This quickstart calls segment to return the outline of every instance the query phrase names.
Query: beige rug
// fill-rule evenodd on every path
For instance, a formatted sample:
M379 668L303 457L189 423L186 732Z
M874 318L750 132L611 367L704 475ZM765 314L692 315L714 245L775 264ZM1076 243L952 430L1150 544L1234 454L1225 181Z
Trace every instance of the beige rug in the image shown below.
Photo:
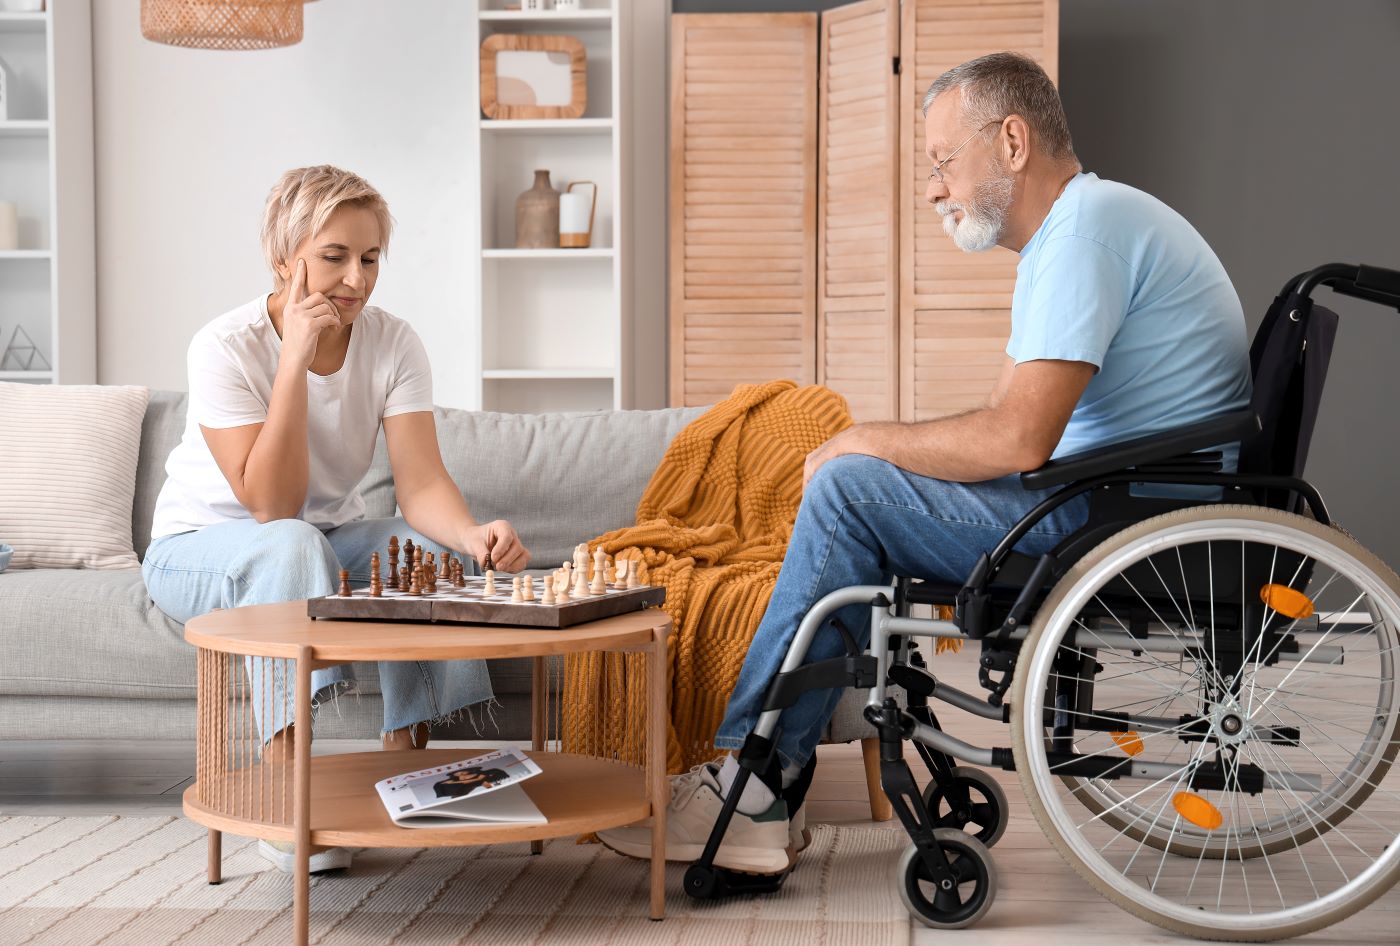
M312 878L311 942L331 944L591 944L809 946L908 944L911 924L894 885L894 864L905 841L901 831L820 826L780 894L712 903L696 903L681 892L682 864L667 868L668 918L659 924L649 920L646 864L620 857L600 846L551 841L542 856L531 857L525 844L456 849L377 849L360 853L349 873ZM288 943L291 919L291 878L274 870L256 852L256 842L224 836L224 883L211 887L204 882L207 832L183 818L0 817L0 945L57 944L64 946L191 944L234 946Z

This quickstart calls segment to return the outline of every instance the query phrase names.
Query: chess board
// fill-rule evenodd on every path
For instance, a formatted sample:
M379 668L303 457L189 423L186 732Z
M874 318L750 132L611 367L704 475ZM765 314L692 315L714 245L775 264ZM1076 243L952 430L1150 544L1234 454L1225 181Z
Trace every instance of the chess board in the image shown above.
M497 574L495 595L484 594L485 578L465 576L465 587L455 588L443 583L433 592L416 596L385 587L380 597L372 597L367 588L355 588L348 597L332 595L308 600L308 615L315 618L494 624L557 629L661 605L665 598L665 588L648 586L627 590L609 589L602 595L572 598L565 604L543 605L538 599L530 602L512 602L511 576Z

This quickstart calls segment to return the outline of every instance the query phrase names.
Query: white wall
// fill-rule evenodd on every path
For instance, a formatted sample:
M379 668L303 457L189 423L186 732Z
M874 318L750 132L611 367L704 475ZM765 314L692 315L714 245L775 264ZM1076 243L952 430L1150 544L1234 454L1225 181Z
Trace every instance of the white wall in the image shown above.
M93 0L98 290L98 371L100 383L134 383L185 390L184 352L195 329L214 317L272 287L258 245L259 217L266 193L283 169L315 163L333 163L361 173L385 195L398 225L372 302L413 323L433 358L436 401L446 406L466 406L469 396L455 356L467 342L463 321L475 289L466 265L468 227L478 226L477 207L469 206L467 122L477 104L463 99L478 53L461 45L470 11L461 0L333 0L306 5L304 41L286 49L252 52L185 50L152 43L139 35L139 0ZM635 362L650 372L639 384L637 406L659 406L664 396L664 340L653 338ZM664 17L647 17L661 37L637 36L638 42L664 42ZM650 85L664 96L664 68ZM638 316L664 322L664 310Z

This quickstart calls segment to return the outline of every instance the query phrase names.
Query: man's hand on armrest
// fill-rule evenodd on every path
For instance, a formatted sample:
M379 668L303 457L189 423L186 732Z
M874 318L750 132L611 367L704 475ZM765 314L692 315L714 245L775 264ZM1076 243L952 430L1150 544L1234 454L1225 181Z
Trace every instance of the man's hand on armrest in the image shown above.
M1016 364L988 407L924 423L870 423L857 425L841 433L808 456L804 472L804 484L828 461L844 454L862 454L884 460L912 473L957 482L978 482L1035 469L1047 461L1058 444L1075 407L1096 370L1092 364L1083 362L1040 360Z

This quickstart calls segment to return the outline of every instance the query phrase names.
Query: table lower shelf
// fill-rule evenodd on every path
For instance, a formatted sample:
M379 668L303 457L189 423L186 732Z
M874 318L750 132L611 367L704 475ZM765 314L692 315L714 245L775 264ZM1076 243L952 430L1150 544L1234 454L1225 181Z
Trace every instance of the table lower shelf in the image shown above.
M543 771L521 785L549 822L545 824L470 824L445 828L403 828L393 824L376 792L375 782L390 776L470 758L489 750L440 749L436 750L374 752L313 756L311 770L311 840L314 845L368 847L433 847L488 844L571 836L635 822L651 815L642 767L565 753L527 752ZM205 792L198 783L184 792L184 813L200 825L241 836L290 841L295 837L290 816L293 793L291 766L275 762L253 765L225 774Z

